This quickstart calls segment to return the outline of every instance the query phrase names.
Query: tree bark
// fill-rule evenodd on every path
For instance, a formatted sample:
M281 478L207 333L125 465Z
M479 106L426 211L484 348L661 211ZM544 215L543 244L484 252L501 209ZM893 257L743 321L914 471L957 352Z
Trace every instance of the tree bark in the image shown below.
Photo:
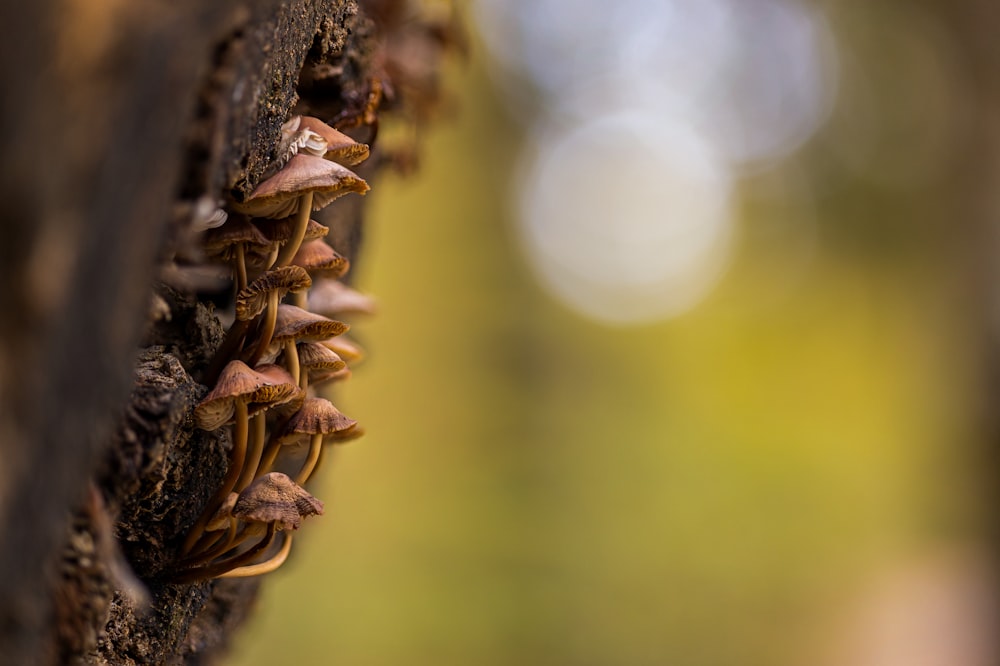
M352 0L196 0L116 2L35 0L0 5L0 66L6 90L0 101L0 144L4 157L0 182L5 219L0 245L0 495L0 521L5 535L0 553L0 652L8 664L134 664L205 663L225 645L227 632L241 620L256 589L254 579L183 584L169 582L179 543L224 472L226 436L194 430L189 411L206 389L196 382L223 334L207 306L166 286L157 287L171 312L150 325L148 305L158 266L178 243L176 221L187 216L198 197L246 196L274 157L280 126L299 102L299 77L305 65L328 64L316 104L332 114L349 111L367 96L372 57L372 26Z

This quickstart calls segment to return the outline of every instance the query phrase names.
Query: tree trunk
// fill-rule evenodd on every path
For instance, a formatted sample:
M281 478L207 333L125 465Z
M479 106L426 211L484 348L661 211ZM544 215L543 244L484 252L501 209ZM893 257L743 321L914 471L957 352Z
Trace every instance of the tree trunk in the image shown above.
M0 439L0 522L6 534L0 555L0 653L9 664L117 664L207 663L224 645L228 631L241 620L256 589L256 579L178 584L169 581L180 543L224 472L227 436L193 429L189 411L207 389L196 382L223 334L216 317L191 297L162 285L157 289L170 308L147 321L157 268L184 239L176 237L177 220L189 218L198 197L246 196L274 157L280 126L296 106L311 103L331 116L361 112L371 77L372 24L351 0L234 0L192 1L35 0L0 5L0 63L6 91L0 102L0 142L4 157L1 187L5 218L0 245ZM299 100L298 83L305 64L324 66L325 79L309 88L315 99Z

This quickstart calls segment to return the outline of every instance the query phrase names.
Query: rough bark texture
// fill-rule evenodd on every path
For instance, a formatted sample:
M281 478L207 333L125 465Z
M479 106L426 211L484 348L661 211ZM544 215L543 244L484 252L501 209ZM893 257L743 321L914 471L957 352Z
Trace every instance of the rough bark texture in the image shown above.
M224 472L228 435L194 430L189 409L206 390L197 381L223 334L207 306L161 284L157 289L169 305L169 318L147 323L157 264L185 239L175 237L176 220L190 214L191 202L202 195L245 197L273 158L280 125L299 101L297 86L303 67L323 66L316 104L332 113L349 112L368 96L372 41L370 24L352 0L271 0L155 1L36 0L0 6L0 64L6 92L0 100L0 145L4 156L0 186L5 207L0 254L0 442L0 522L6 534L0 556L0 662L14 664L129 664L208 663L249 608L258 583L253 579L185 584L169 582L179 542Z

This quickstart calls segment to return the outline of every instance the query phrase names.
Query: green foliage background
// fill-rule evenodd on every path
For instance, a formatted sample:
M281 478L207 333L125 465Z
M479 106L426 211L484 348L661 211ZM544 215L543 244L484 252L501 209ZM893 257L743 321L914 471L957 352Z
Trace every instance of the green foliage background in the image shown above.
M315 493L327 502L327 514L306 524L289 565L268 579L255 620L242 635L229 664L343 664L373 666L552 664L820 664L870 581L899 563L966 546L976 535L977 486L969 470L975 435L968 423L979 377L956 270L961 258L939 249L940 228L914 213L906 243L893 243L894 222L914 205L853 189L814 212L783 191L786 176L757 175L744 184L738 260L709 300L681 319L635 328L609 328L579 318L539 291L523 264L507 221L513 213L507 180L518 138L475 58L449 73L459 112L431 132L417 179L385 179L372 194L368 244L355 281L380 299L381 313L352 329L371 354L334 398L369 434L328 457ZM819 215L817 237L804 240L796 221L804 214Z

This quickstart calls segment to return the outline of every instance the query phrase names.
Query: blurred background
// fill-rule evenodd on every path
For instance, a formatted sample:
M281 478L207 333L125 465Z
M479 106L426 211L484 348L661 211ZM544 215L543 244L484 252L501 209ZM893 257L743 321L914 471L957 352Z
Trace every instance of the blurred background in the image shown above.
M380 314L351 325L370 355L334 398L369 434L330 455L314 493L327 502L327 515L309 524L290 563L265 584L258 613L235 647L231 664L526 665L976 666L997 663L993 546L997 426L990 405L997 376L993 277L996 261L997 54L988 31L1000 12L989 3L743 0L575 0L477 0L465 7L470 57L447 66L445 115L422 137L420 170L413 179L384 178L371 195L367 244L354 283L380 300Z

